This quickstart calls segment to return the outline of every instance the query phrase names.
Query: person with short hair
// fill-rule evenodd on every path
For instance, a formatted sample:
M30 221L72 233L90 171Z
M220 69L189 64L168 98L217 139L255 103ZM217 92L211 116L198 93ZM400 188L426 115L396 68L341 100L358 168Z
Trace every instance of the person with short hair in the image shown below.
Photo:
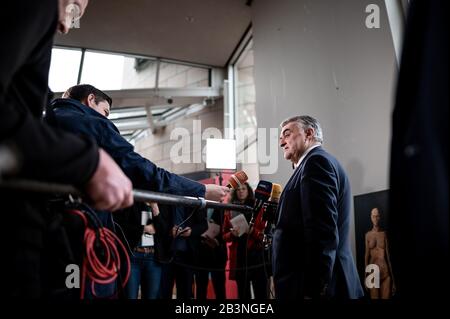
M350 247L350 222L351 196L349 180L344 170L337 160L322 148L323 134L320 123L311 116L296 116L281 122L280 146L284 152L284 158L293 164L294 170L281 195L277 212L278 218L273 237L273 256L272 260L276 299L331 298L346 298L355 299L364 296Z

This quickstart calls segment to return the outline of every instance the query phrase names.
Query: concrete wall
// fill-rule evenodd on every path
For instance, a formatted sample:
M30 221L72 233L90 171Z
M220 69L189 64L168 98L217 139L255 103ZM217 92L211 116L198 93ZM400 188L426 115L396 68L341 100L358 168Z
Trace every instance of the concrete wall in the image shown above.
M277 127L282 120L293 115L307 114L316 117L323 126L325 142L323 146L338 158L349 174L353 195L385 189L388 185L388 165L390 141L390 121L396 68L395 57L384 1L342 0L338 1L308 0L256 0L252 6L255 62L257 118L259 127ZM279 167L276 174L260 176L284 184L292 173L291 164L285 161L279 151ZM381 24L379 29L368 29L365 25L367 14L364 9L370 3L379 4Z

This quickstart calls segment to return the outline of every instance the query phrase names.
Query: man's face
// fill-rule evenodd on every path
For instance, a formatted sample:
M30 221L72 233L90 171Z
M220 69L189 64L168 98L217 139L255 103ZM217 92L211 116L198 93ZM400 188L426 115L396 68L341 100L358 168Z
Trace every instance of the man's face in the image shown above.
M101 101L96 104L96 105L97 106L92 108L97 111L99 113L106 117L108 117L110 112L110 106L108 102L106 101Z
M308 146L308 139L305 131L299 127L300 125L296 122L291 122L282 127L280 138L280 146L283 150L285 159L296 163L300 158L306 150Z
M96 99L94 94L89 94L89 95L86 101L86 105L106 117L108 117L110 112L110 105L106 100L97 102L94 100Z
M88 4L88 0L58 0L58 11L59 13L57 30L61 33L65 34L69 32L71 22L72 18L76 18L79 19L83 15ZM72 17L73 13L72 14L73 6L78 6L77 13L80 13L78 17Z

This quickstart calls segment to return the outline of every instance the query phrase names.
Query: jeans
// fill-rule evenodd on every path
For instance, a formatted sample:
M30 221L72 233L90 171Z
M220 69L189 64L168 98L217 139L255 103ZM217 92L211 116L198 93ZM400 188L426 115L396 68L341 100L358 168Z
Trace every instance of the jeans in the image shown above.
M130 256L131 262L131 271L129 280L125 288L125 296L129 299L137 299L138 297L139 286L141 285L141 299L157 299L161 298L161 278L162 268L159 262L156 261L153 253L145 253L133 252L133 256Z

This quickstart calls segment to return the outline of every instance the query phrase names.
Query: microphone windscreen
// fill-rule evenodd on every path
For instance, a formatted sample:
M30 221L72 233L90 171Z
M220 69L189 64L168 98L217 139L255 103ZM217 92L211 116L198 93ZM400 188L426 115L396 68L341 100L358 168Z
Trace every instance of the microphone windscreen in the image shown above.
M263 201L264 202L268 200L270 196L272 189L272 183L267 181L261 180L258 184L256 189L255 190L255 200Z
M232 174L228 182L227 187L234 189L236 189L242 186L248 179L248 178L247 174L243 171L239 171L234 174Z
M282 188L280 184L274 183L273 182L270 198L269 200L273 202L279 202L280 196L281 196Z

